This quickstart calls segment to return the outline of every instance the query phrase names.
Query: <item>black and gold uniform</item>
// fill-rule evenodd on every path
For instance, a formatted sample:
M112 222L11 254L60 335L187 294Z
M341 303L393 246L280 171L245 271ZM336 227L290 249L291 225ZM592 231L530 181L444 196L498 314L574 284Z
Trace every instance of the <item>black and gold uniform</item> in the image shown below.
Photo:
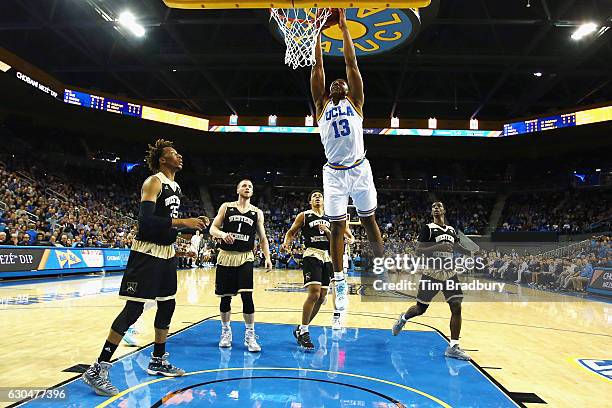
M135 301L157 300L162 301L174 299L177 288L176 263L174 243L178 233L177 229L171 227L171 218L178 218L181 199L181 190L179 184L169 179L160 171L151 177L157 177L161 183L161 190L155 202L154 216L168 219L168 227L144 230L140 228L133 242L126 269L122 279L119 294L120 298Z
M304 223L301 229L302 234L305 240L306 249L303 255L303 265L304 287L313 284L319 284L323 288L328 288L333 272L333 268L329 253L330 243L325 233L319 229L319 225L324 225L330 228L330 223L328 219L325 215L320 215L311 209L304 212Z
M452 263L453 256L453 252L433 252L428 258L429 265L421 270L422 274L417 295L417 301L424 304L429 304L439 291L432 289L431 283L437 283L442 284L444 289L442 291L446 301L457 298L463 298L463 293L461 289L457 284L458 282L457 273L451 268L442 268L441 265ZM442 226L432 222L422 226L417 239L419 242L435 244L442 242L447 242L454 245L459 243L459 237L454 228L449 225ZM446 281L453 281L453 284L447 285Z
M243 213L238 207L238 201L226 204L226 211L221 230L234 236L234 241L231 245L224 242L220 243L220 249L217 259L216 271L215 294L219 296L234 296L242 292L253 292L253 270L255 238L257 231L257 225L260 209L250 204Z

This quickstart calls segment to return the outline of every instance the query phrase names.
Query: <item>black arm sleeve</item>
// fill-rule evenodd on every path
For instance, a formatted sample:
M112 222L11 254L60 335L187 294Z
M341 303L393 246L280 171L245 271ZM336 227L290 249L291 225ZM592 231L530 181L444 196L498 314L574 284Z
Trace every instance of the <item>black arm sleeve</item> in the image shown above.
M417 240L419 242L428 242L431 234L429 226L427 224L423 224L419 232L419 234Z
M140 204L139 214L138 218L139 230L146 234L151 231L163 229L167 229L171 228L172 224L171 218L161 217L154 215L155 207L155 203L150 201L142 201Z

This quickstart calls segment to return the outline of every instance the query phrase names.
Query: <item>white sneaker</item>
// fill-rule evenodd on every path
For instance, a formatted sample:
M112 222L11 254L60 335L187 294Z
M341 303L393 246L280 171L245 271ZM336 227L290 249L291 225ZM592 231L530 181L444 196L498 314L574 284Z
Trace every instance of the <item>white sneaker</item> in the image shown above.
M221 338L220 337L219 347L226 348L232 347L232 333L231 329L224 329L226 328L222 329Z
M257 337L253 329L247 329L245 333L245 338L244 342L245 346L247 346L249 352L258 352L262 351L260 346L257 342Z
M348 286L345 279L335 282L335 284L336 308L341 311L345 310L348 305Z
M135 336L138 332L137 331L134 327L129 327L124 336L123 337L123 341L129 346L137 346L137 341L135 337Z
M332 321L332 330L341 330L342 328L341 316L333 316Z

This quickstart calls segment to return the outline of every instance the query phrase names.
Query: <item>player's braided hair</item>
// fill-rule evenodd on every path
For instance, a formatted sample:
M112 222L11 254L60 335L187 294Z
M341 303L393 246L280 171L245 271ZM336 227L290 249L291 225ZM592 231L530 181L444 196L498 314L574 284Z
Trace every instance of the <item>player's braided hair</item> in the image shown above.
M162 139L158 139L153 145L149 144L145 159L149 168L153 172L159 171L159 161L163 154L164 148L169 147L174 147L173 142Z

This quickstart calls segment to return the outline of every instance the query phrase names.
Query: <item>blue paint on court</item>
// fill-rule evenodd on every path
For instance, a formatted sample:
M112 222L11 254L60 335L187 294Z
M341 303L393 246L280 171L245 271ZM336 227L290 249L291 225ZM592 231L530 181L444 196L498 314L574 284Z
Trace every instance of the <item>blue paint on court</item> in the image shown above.
M208 320L170 337L168 345L171 362L192 374L179 378L163 380L134 389L110 403L109 407L139 407L188 405L202 407L386 407L436 407L448 405L454 407L516 407L512 401L471 363L445 358L443 354L448 343L436 332L403 331L398 337L392 337L389 330L351 328L336 332L323 327L311 327L311 334L317 349L311 353L304 353L297 348L289 325L259 323L256 327L263 350L260 354L248 353L242 341L244 334L244 323L232 323L234 342L232 349L220 350L217 345L220 332L219 321ZM116 362L111 371L112 382L122 391L159 378L147 375L146 369L152 347L148 347ZM97 396L78 379L63 386L70 400L60 404L65 407L92 407L105 402L109 398ZM33 401L24 405L30 407L57 407L58 402Z

